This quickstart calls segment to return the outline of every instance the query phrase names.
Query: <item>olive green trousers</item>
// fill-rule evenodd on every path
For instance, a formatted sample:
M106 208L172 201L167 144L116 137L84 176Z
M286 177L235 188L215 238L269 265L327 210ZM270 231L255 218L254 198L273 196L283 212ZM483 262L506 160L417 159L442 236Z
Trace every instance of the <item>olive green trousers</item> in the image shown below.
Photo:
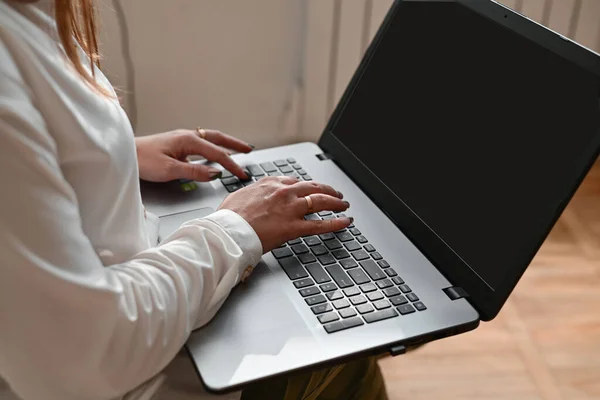
M269 380L262 383L258 383L245 389L242 393L241 400L387 400L387 395L383 378L377 362L376 358L367 358L338 366L305 373L286 378Z

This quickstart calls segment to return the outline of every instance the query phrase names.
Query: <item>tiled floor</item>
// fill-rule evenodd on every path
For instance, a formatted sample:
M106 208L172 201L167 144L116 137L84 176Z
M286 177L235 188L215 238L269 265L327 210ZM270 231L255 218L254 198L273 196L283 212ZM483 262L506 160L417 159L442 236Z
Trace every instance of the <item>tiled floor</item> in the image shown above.
M498 400L502 399L521 400L583 400L600 399L600 164L597 164L588 176L498 317L490 323L484 323L475 331L456 337L429 344L418 351L401 357L383 359L381 362L391 400L450 400L457 399Z

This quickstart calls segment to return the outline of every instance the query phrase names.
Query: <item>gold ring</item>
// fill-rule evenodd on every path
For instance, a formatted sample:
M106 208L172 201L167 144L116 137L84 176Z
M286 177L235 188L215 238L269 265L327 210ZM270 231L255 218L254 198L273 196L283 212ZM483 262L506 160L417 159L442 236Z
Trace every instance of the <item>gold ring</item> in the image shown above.
M202 139L206 139L206 130L199 127L197 127L196 130L199 135Z
M305 196L304 198L306 199L308 208L307 213L308 214L312 214L313 212L313 202L311 196Z

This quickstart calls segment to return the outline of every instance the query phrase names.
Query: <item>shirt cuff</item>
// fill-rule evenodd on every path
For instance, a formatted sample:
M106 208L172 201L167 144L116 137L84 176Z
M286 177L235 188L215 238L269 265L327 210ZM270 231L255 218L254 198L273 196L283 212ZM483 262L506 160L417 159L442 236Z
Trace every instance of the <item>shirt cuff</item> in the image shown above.
M258 236L252 227L245 219L235 212L227 209L222 209L204 218L221 226L232 238L242 250L243 255L240 261L240 273L250 266L254 267L260 262L263 252L262 244Z

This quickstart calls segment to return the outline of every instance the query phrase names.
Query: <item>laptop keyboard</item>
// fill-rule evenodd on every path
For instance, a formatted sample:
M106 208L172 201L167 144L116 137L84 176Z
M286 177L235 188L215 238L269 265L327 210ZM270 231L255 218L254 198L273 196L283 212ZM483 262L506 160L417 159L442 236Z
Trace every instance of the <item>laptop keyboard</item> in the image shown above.
M426 310L426 306L356 226L352 224L348 228L337 232L294 239L271 252L300 294L328 334L355 327ZM229 192L234 192L266 176L293 176L305 180L312 180L305 170L292 158L247 166L245 170L251 178L243 182L225 170L221 181ZM324 211L304 216L308 220L323 220L342 217L346 214Z

